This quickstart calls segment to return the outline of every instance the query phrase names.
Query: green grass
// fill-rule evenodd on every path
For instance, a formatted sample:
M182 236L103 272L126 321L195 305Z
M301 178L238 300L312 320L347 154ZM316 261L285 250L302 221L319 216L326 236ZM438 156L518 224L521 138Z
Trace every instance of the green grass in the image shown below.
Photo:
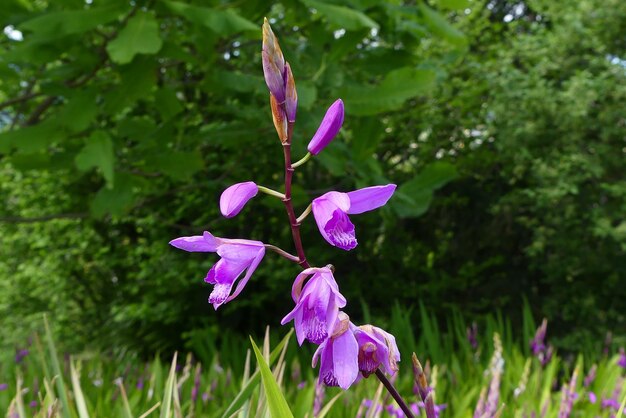
M7 355L0 361L0 382L9 386L0 392L0 409L10 417L205 417L252 417L289 416L286 409L295 417L311 417L316 390L316 374L310 367L310 350L301 351L286 328L280 328L281 340L267 332L258 350L253 352L253 345L240 337L239 347L247 350L247 355L239 356L237 365L221 363L219 350L204 353L204 365L189 355L178 355L165 363L158 357L144 362L130 352L114 356L97 353L82 353L71 356L59 356L46 320L43 334L34 338L28 355L18 365ZM482 394L486 400L492 376L491 371L501 357L503 364L496 413L488 416L524 418L533 416L557 418L566 397L562 391L570 385L576 393L570 417L620 417L622 412L616 409L626 401L625 370L617 365L618 356L567 355L562 357L557 353L545 367L529 353L527 341L533 335L535 325L530 315L524 314L525 324L519 335L515 336L509 323L501 317L488 318L482 325L477 349L473 350L466 337L466 324L458 313L450 315L443 334L441 325L423 309L405 310L395 306L388 329L396 335L403 358L396 385L408 402L415 402L410 356L414 350L424 365L430 385L434 386L436 403L446 405L441 418L471 418ZM318 416L336 417L377 416L362 404L367 399L388 405L392 402L376 380L372 377L355 384L347 393L335 388L325 388L323 407ZM583 379L594 363L597 367L597 377L589 387L584 387ZM602 407L602 400L609 398L619 400L617 407ZM596 404L589 401L589 392L597 394ZM500 340L501 349L494 349L494 339Z

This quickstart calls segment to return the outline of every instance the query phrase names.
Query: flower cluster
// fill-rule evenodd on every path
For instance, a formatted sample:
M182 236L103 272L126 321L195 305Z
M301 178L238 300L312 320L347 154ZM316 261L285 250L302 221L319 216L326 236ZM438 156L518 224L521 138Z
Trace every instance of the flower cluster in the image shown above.
M294 280L291 293L295 306L281 321L283 325L293 321L299 345L306 340L319 346L313 357L313 366L320 362L319 381L329 386L337 386L346 389L358 380L380 371L393 376L398 369L397 363L400 359L394 336L379 328L371 325L356 326L342 310L347 304L346 298L340 293L333 266L311 267L305 257L298 229L301 222L311 211L322 237L331 245L344 250L353 250L357 245L355 227L349 216L363 213L384 206L392 196L396 188L394 184L379 185L348 192L330 191L314 199L300 217L296 219L291 200L291 182L294 169L322 151L339 134L344 118L344 104L339 98L329 108L308 145L308 155L292 165L290 150L293 128L296 119L297 95L294 78L289 63L285 61L277 39L266 19L263 28L262 58L264 77L270 93L270 104L274 124L285 153L285 189L284 193L247 181L235 184L225 189L220 198L219 206L223 217L230 218L236 216L259 191L281 199L286 206L298 256L292 255L272 245L254 240L219 238L206 231L201 235L176 238L169 243L179 249L191 252L215 252L221 257L206 275L204 281L214 286L208 300L216 309L239 295L263 259L267 248L305 268Z

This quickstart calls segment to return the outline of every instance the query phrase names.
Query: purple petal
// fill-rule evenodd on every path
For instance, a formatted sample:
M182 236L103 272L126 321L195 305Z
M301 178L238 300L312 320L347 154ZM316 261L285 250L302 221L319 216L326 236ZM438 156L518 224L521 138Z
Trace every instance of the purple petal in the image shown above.
M261 247L258 252L256 256L252 261L246 272L245 276L239 281L235 290L232 294L227 300L226 302L233 300L237 296L239 295L260 263L264 256L265 252L265 248Z
M383 186L376 186L364 188L347 193L350 201L350 207L347 213L350 214L358 214L373 210L385 205L393 194L396 188L396 184L390 184Z
M288 121L293 123L296 119L297 101L297 93L293 76L291 69L287 62L285 65L285 85L286 91L285 96L285 108Z
M338 99L329 107L318 129L308 145L307 149L311 154L316 155L332 141L339 131L343 123L344 117L344 106L342 100Z
M221 240L208 232L204 232L203 236L190 236L177 238L169 242L169 244L179 249L190 252L213 252L217 251L217 247L221 244Z
M312 209L318 228L324 239L332 245L348 251L357 245L354 233L354 226L350 221L345 212L347 208L345 204L347 196L346 194L335 192L330 192L312 201ZM344 210L338 204L342 206Z
M272 60L272 59L266 51L262 51L262 60L264 76L267 85L270 92L276 99L279 103L283 103L285 99L285 86L282 72L275 61Z
M351 384L355 381L359 373L358 364L358 344L352 332L347 331L333 340L333 371L338 384L344 390L349 388Z
M223 216L230 218L238 214L249 200L258 194L258 187L254 182L248 181L250 182L237 183L225 189L220 198L220 210Z

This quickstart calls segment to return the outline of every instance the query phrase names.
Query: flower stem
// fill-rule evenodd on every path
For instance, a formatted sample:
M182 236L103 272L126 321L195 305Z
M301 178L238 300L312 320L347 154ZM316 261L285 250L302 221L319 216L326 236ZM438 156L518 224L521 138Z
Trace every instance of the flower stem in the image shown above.
M312 156L313 155L309 152L307 152L307 153L303 158L292 164L292 168L296 168L302 165L308 161Z
M415 418L412 412L401 396L393 385L387 378L381 370L377 369L375 373L377 378L381 381L387 390L394 399L398 404L406 416L408 418Z
M277 197L284 200L285 196L284 194L277 191L263 186L257 185L259 191L260 191L271 196Z
M287 140L283 143L283 147L285 171L285 192L283 200L289 219L294 243L299 260L298 263L302 268L309 268L310 266L306 259L300 235L300 224L296 217L291 198L291 188L294 169L291 162L291 142L293 134L293 124L291 121L288 125L288 131Z
M278 247L270 244L264 244L265 248L275 252L276 253L285 258L295 263L299 263L300 261L298 257L289 253Z
M300 224L310 213L312 209L312 204L309 204L302 214L295 220Z

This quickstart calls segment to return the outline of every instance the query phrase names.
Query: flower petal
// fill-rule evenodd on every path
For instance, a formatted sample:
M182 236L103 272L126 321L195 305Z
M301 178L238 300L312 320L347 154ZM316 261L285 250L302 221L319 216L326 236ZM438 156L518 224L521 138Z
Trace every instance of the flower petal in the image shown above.
M223 216L230 218L238 214L249 200L258 194L258 186L253 182L249 181L247 182L237 183L225 189L220 198L220 210Z
M307 149L311 154L316 155L332 141L339 131L343 123L344 117L344 106L342 100L338 99L329 107L318 129L309 143Z
M265 247L260 247L258 252L256 256L252 261L247 270L245 275L238 283L235 290L232 294L226 301L226 302L230 301L240 294L243 289L258 266L262 260L264 256L265 252Z
M335 210L331 218L324 227L324 230L328 238L327 241L332 245L345 250L351 250L357 246L357 241L355 235L355 230L354 226L344 211Z
M179 249L190 252L215 252L220 244L220 239L215 237L208 232L204 232L204 236L192 236L180 237L170 241L169 244Z
M350 214L358 214L373 210L385 205L393 194L396 188L395 183L382 186L373 186L346 193L350 201L350 206L346 213Z
M339 336L334 338L333 345L333 371L339 386L346 391L356 379L359 373L358 364L358 344L353 333L348 330Z

